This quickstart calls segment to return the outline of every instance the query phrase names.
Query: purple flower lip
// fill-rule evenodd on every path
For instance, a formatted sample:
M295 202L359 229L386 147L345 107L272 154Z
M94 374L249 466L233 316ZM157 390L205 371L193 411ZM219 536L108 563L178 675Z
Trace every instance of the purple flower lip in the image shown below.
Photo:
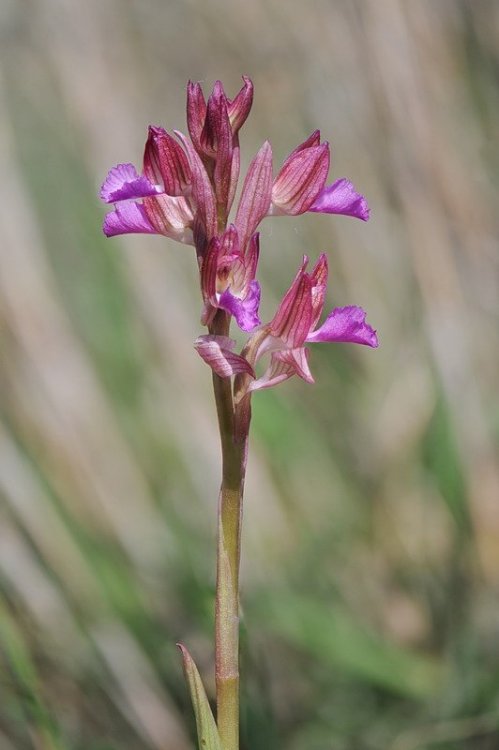
M143 175L138 174L133 164L129 163L119 164L110 170L100 190L100 197L105 203L110 203L156 195L163 191L160 187L152 183Z
M109 212L104 219L103 230L107 237L123 234L134 233L161 234L191 245L193 240L191 226L193 217L188 204L185 198L166 195L160 186L155 185L144 175L139 175L133 164L120 164L110 170L102 186L100 194L103 200L116 204L114 211Z
M348 215L366 221L369 219L370 211L367 201L361 194L356 191L352 183L345 178L340 178L330 185L324 188L318 195L313 203L308 210L312 212Z

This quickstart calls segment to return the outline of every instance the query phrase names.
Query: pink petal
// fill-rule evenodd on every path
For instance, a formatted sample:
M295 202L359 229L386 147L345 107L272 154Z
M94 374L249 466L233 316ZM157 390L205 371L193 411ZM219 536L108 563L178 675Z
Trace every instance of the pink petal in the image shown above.
M143 205L133 202L128 202L117 206L115 210L107 214L104 221L103 228L104 234L109 237L123 234L134 233L142 233L157 234L157 231L149 220Z
M311 293L312 309L312 317L310 325L311 330L316 327L322 313L327 288L328 270L328 263L326 254L322 253L319 258L311 273L312 287Z
M315 200L308 210L312 212L346 215L358 218L367 221L370 213L366 199L356 191L352 183L345 178L341 178L330 185L325 187Z
M243 76L244 85L233 100L228 100L228 112L232 128L233 134L237 134L238 130L242 127L248 116L252 106L253 98L253 85L251 80L247 77Z
M309 349L304 347L300 347L298 348L278 351L273 354L273 358L277 359L293 368L294 373L309 383L315 383L314 379L310 371L308 362L309 356Z
M283 298L275 315L269 326L270 335L280 339L291 348L296 348L303 344L310 331L313 311L312 304L312 281L310 275L304 272L309 259L304 255L302 264L293 282Z
M283 166L293 159L293 158L298 152L308 148L315 147L320 145L320 132L317 128L307 139L296 147L289 155L284 162Z
M228 194L226 212L229 214L233 203L237 187L240 171L240 149L238 136L237 134L233 137L232 150L232 156L229 191Z
M326 142L318 146L296 149L285 162L273 184L272 191L272 202L277 209L277 213L284 213L290 215L302 214L308 210L322 190L329 170L329 146Z
M340 308L336 308L330 313L321 327L307 337L306 342L341 342L362 344L375 348L379 345L376 332L366 321L366 313L362 308L355 306L347 306Z
M246 288L251 281L255 279L259 256L259 233L257 232L252 235L248 243L247 242L244 258L244 279L241 285L241 288Z
M191 172L187 156L178 142L161 127L149 126L149 133L144 152L144 173L152 181L163 184L165 192L172 196L180 196L186 192L191 182Z
M161 195L144 199L144 209L150 222L158 233L188 244L193 244L192 231L191 229L193 217L186 199L181 196L175 197L163 194Z
M203 153L211 157L215 157L219 149L220 130L226 129L231 133L230 123L227 108L227 99L222 85L220 81L216 81L212 92L208 99L205 120L202 132L201 131L200 142Z
M237 212L235 222L239 232L241 247L244 251L246 243L255 230L262 219L267 215L270 203L272 182L272 150L269 142L265 142L250 164L243 187Z
M209 302L213 305L216 305L216 290L218 263L221 247L221 243L219 237L214 237L209 243L207 251L201 260L200 278L202 294L205 302Z
M188 139L180 131L174 131L177 136L181 141L187 153L192 171L192 192L198 215L197 218L201 221L202 227L206 240L210 240L217 232L217 217L215 196L206 170L198 154Z
M200 84L189 81L187 89L187 123L190 136L195 149L199 152L201 150L200 139L206 116L206 101Z
M272 387L290 378L295 375L298 375L308 382L313 384L314 380L308 367L308 350L301 347L297 349L274 352L271 357L270 364L263 376L257 380L251 382L248 387L248 391L254 391Z
M236 342L228 337L211 335L200 336L193 345L202 358L211 368L216 374L223 378L229 377L239 373L246 373L254 377L254 372L252 367L244 357L233 353Z
M133 164L129 163L119 164L110 170L100 190L100 196L103 201L111 203L150 196L160 193L162 189L151 183L144 175L139 175Z
M209 148L205 148L205 142L211 148L216 160L214 174L215 193L219 205L226 211L231 190L233 145L233 137L227 109L227 100L221 83L217 82L209 99L205 126L201 135L201 144L207 153Z

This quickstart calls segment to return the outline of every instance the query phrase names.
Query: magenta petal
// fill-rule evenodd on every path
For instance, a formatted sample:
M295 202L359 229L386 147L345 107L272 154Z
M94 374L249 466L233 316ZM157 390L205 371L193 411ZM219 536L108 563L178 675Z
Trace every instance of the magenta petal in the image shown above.
M337 180L332 184L324 188L319 194L312 205L308 210L314 212L346 215L358 218L364 221L368 221L370 211L366 199L356 191L352 183L347 178L342 178Z
M130 163L120 164L110 170L100 190L100 196L103 201L110 203L155 195L162 191L160 188L154 185L143 175L139 175L134 165Z
M244 357L233 353L233 349L236 342L228 337L212 335L199 336L193 345L202 358L211 368L215 373L224 378L240 373L246 373L254 377L254 372L252 367Z
M256 281L251 281L247 296L243 299L233 295L229 289L223 292L218 302L218 307L222 308L234 316L240 329L246 332L251 331L261 323L258 313L260 301L260 284Z
M103 231L105 235L109 237L122 234L135 233L157 234L158 233L149 220L143 205L133 202L129 202L117 206L115 210L108 213L105 218L103 225Z
M307 337L306 342L341 342L362 344L376 348L378 344L376 332L370 325L366 323L366 313L362 308L355 306L348 306L340 308L336 308L330 313L321 327Z

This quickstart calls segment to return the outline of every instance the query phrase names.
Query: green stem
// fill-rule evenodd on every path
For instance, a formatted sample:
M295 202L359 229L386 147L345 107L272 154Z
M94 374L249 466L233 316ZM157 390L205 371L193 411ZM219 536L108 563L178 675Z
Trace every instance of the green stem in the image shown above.
M217 569L215 628L215 652L217 707L217 723L223 750L238 750L239 744L239 575L242 504L247 444L247 432L242 441L234 439L234 406L230 378L221 378L214 373L213 381L222 448L222 480L219 499L218 521ZM210 333L228 336L230 320L227 314L219 310L210 328Z

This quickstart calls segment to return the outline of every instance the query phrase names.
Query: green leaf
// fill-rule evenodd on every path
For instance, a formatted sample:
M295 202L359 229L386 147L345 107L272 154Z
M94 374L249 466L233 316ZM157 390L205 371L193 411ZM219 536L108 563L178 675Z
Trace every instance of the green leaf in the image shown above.
M190 692L195 714L197 729L199 750L222 750L222 746L220 740L217 728L206 694L200 675L195 664L186 648L181 644L177 644L182 653L184 670Z

